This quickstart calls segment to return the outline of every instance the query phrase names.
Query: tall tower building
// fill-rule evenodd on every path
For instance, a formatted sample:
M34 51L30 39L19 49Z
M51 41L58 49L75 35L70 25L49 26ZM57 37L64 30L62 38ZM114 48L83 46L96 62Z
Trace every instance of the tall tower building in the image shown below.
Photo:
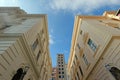
M47 16L43 14L28 14L24 11L17 7L0 7L0 80L49 80L51 76L52 67L51 66L51 60L49 52L49 43L47 20Z
M66 80L66 72L65 61L64 54L57 54L57 62L58 74L58 79L61 80Z
M85 16L79 15L75 17L74 27L73 32L71 46L70 55L67 68L69 80L120 80L120 14L120 10L116 11L105 11L105 13L101 16Z

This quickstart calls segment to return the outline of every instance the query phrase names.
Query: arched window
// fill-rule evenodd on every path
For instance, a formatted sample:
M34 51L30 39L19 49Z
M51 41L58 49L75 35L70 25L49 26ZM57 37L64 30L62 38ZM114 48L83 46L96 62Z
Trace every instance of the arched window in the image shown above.
M18 72L13 76L12 80L20 80L21 76L22 76L23 70L24 69L20 68L16 71Z
M23 80L23 79L27 72L29 68L28 66L23 67L25 68L20 68L15 72L17 73L13 76L12 80Z
M116 80L120 80L120 70L116 67L111 67L111 69L109 70L113 76L114 76Z

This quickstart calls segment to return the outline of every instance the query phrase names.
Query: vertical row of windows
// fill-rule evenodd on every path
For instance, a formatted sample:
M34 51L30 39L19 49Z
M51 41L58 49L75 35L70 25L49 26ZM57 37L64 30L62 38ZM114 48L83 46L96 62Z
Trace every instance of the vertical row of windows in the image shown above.
M95 52L97 47L97 46L90 38L88 41L88 44L93 51Z
M86 65L89 65L89 63L84 53L83 56L84 57L82 57Z

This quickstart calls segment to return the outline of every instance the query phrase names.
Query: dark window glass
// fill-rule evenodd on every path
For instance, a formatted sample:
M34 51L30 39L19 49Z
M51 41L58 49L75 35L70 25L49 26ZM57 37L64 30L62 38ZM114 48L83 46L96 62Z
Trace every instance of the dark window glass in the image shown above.
M41 52L41 51L39 51L37 55L37 62L40 56Z
M79 70L82 76L83 76L83 73L81 67L79 65Z
M77 46L80 51L80 46L78 42L77 45Z
M58 77L61 78L61 76Z
M58 73L61 74L61 72Z
M19 68L16 73L13 77L12 80L20 80L22 77L22 80L25 75L25 73L23 76L23 69L21 68Z
M110 71L113 76L114 76L116 80L120 80L120 70L118 68L114 67L113 67L108 71Z
M82 30L81 29L80 34L82 34Z
M38 44L38 39L35 39L37 40L33 43L32 48L34 50L35 50Z
M77 56L78 55L75 55L76 61L78 59Z
M93 51L96 51L97 46L90 38L88 41L88 44Z
M86 65L90 64L89 63L84 53L83 55L83 59Z

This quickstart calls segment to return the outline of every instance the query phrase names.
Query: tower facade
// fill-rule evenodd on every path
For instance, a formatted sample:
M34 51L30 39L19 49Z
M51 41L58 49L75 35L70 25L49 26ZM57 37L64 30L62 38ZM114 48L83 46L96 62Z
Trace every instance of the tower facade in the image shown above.
M1 7L0 10L0 80L19 80L17 79L24 80L46 80L50 79L51 75L52 68L51 65L51 60L49 52L49 42L48 32L47 19L46 15L42 14L28 14L24 11L17 7Z
M58 74L58 80L66 80L66 74L65 61L64 54L57 54L57 62Z
M101 16L85 16L79 15L75 17L74 28L72 38L71 46L70 55L68 63L67 71L68 71L69 80L120 80L120 41L120 17L118 14L120 14L120 12L119 10L116 15L116 12L117 11L107 11Z

